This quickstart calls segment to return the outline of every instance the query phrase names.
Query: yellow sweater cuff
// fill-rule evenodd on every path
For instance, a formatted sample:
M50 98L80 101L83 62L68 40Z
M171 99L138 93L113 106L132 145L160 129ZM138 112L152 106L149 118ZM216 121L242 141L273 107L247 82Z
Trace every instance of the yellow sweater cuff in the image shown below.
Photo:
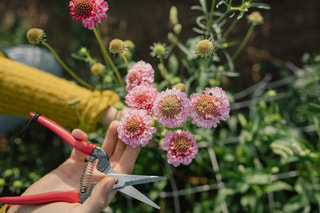
M0 213L6 213L10 206L11 205L6 204L3 206L2 207L0 210Z
M83 121L86 126L91 126L96 124L102 117L107 107L112 106L120 100L119 96L112 91L104 91L103 93L96 91L92 91L77 85L71 82L53 75L5 58L0 57L0 113L3 114L29 118L28 112L36 112L40 113L62 125L74 128L79 127L80 123L76 113L75 109L71 107L67 107L68 101L72 98L76 98L81 101L77 106Z

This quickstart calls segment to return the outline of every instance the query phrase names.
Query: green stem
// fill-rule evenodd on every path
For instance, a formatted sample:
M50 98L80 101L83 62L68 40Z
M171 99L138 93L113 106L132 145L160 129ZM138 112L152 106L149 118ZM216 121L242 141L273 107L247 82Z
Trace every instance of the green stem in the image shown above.
M213 15L215 4L216 1L214 0L212 0L212 2L210 10L208 14L207 15L207 22L206 29L205 38L208 39L211 30L210 30L213 17Z
M123 53L119 53L120 55L123 59L126 65L127 72L128 70L129 72L129 67L128 62L124 54Z
M124 83L123 83L122 79L118 70L115 66L110 57L103 43L100 35L97 28L95 27L94 26L93 30L96 38L99 44L100 48L102 52L103 57L108 68L110 69L110 65L116 74L119 84L124 87Z
M255 25L253 24L252 23L245 37L242 42L239 46L236 51L232 57L233 62L236 58L237 58L239 54L242 50L246 44L252 33L254 29Z
M84 81L75 74L63 61L55 51L49 44L44 41L42 41L42 44L47 47L56 58L62 67L77 81L81 84L89 89L94 90L94 87L93 87Z
M167 83L167 87L169 88L171 84L168 74L167 70L164 65L163 57L161 56L159 56L161 66L160 68L160 72L163 77L166 81Z

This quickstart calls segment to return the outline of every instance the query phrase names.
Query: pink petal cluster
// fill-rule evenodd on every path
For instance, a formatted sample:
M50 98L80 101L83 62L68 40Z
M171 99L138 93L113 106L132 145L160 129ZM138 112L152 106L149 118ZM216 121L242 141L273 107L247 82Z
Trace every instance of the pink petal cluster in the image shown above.
M158 94L157 89L153 87L147 86L136 86L131 90L125 98L125 103L130 107L133 109L141 109L145 110L150 113L153 107L155 101Z
M145 86L153 86L154 78L154 71L151 65L141 60L133 65L128 72L127 76L126 77L126 89L128 92L132 90L135 87L140 85Z
M156 133L156 128L155 128L151 126L152 122L152 116L148 115L146 110L131 110L122 118L120 122L117 130L119 139L121 139L124 143L133 147L134 148L140 146L144 146L148 143L151 138L152 140L152 133Z
M183 123L185 123L188 117L191 107L189 99L188 99L186 94L180 91L179 89L174 88L172 89L168 89L158 94L157 98L154 103L154 105L152 111L154 116L158 118L159 122L163 123L166 126L170 128L178 127Z
M81 21L84 27L90 29L91 31L94 27L94 23L101 23L101 19L103 19L107 18L106 12L108 9L108 4L106 1L102 0L73 0L69 2L70 12L71 15L73 20Z
M189 165L191 162L195 157L198 152L198 147L196 143L195 137L191 132L187 131L178 130L174 132L168 130L163 141L164 142L162 148L162 150L166 150L167 152L167 159L168 163L172 164L176 167L180 165L180 164Z
M200 127L208 129L217 127L217 124L220 123L220 120L227 120L229 117L230 108L230 104L228 98L223 90L218 87L213 88L207 88L199 93L196 93L190 96L190 99L193 110L190 111L190 116L193 118L192 123Z

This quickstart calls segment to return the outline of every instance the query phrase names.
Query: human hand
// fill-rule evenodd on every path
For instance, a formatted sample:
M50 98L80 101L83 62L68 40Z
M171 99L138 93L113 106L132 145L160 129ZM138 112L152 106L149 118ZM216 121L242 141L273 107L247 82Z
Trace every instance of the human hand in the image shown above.
M30 212L57 212L61 213L66 212L97 213L104 209L110 202L116 193L116 190L111 190L115 182L114 177L105 177L105 175L95 170L92 177L93 182L99 182L94 188L90 196L83 204L77 203L57 202L40 205L32 205L14 206L10 207L8 213L17 212L21 213ZM85 160L86 155L75 149L72 152L68 159L56 169L49 173L29 187L22 195L27 195L43 193L52 191L71 190L80 191L80 181L81 175L86 165ZM133 148L124 144L123 142L118 139L117 129L119 124L118 121L113 121L110 126L103 144L102 147L108 154L111 167L118 173L130 174L133 169L135 162L141 148ZM87 135L79 129L72 130L72 135L79 140L87 141Z

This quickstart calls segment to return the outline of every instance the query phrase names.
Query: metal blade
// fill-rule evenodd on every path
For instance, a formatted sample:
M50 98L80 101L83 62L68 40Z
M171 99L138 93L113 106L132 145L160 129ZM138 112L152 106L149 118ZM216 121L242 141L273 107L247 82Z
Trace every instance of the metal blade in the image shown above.
M157 209L160 209L160 207L148 198L143 194L136 189L132 186L128 186L119 189L117 190L131 197L136 199L149 205Z
M166 177L157 176L153 176L135 175L131 175L112 173L107 174L110 176L112 176L117 179L117 181L113 188L114 189L116 189L131 185L135 185L147 183L154 182L167 179Z

